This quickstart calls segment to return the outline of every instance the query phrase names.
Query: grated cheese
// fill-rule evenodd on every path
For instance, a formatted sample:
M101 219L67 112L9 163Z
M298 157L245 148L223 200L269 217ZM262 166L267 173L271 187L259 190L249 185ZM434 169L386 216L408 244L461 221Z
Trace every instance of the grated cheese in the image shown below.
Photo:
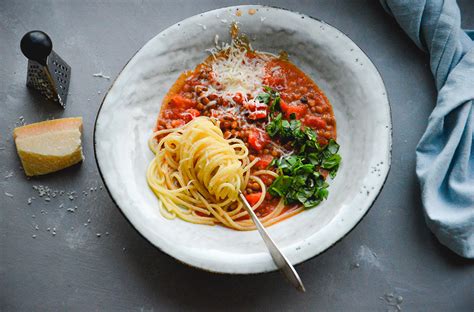
M264 79L268 74L272 75L279 75L282 69L279 65L268 68L267 63L277 56L269 53L257 53L257 57L248 57L248 49L237 39L232 40L230 44L219 41L219 36L215 35L214 39L215 47L207 50L211 55L213 59L209 64L210 72L210 80L202 81L200 86L203 91L199 96L198 100L213 95L223 100L226 104L216 107L217 101L213 100L206 104L205 108L211 108L211 117L228 118L237 121L241 130L254 129L247 122L244 115L248 114L248 119L252 113L267 112L267 105L259 102L256 98L260 93L264 92ZM269 143L275 150L279 152L280 157L286 157L292 155L294 151L289 151L273 141ZM270 117L267 113L267 122L270 122ZM237 99L238 103L233 99Z
M201 96L207 96L213 93L233 105L236 104L233 98L238 94L243 97L244 101L250 101L258 95L262 90L263 84L263 80L266 74L265 67L267 60L261 57L251 58L247 57L247 49L234 40L231 44L222 44L218 47L218 36L215 37L216 48L208 50L213 56L214 60L211 65L211 73L213 84L207 87L207 91ZM224 55L225 56L218 56L217 53ZM249 100L248 95L252 98Z

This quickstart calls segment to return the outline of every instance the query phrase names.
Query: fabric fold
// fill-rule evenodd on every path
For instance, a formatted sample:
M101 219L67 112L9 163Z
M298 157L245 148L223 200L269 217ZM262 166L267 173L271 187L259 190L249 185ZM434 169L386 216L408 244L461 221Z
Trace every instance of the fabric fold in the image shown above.
M474 43L472 39L474 32L461 30L461 20L459 7L454 0L381 0L381 3L387 12L391 14L418 47L430 54L430 67L435 79L438 96L435 108L429 118L427 128L416 149L416 172L421 185L423 207L427 224L440 241L459 255L469 258L474 258L474 144L473 140L474 122Z

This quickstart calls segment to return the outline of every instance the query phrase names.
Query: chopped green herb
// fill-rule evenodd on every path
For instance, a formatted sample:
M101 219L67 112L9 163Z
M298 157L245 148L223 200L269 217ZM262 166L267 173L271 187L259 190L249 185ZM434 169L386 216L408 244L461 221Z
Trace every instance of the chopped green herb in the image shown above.
M278 110L281 110L280 103L281 99L279 95L276 97L275 97L271 105L270 106L270 112L272 113Z
M272 137L278 137L283 144L290 143L296 152L295 154L274 159L270 165L276 167L280 175L274 181L268 190L271 195L280 197L284 197L285 204L301 203L305 208L312 208L318 205L328 197L328 184L320 173L321 168L328 171L331 178L335 177L341 161L341 157L337 153L339 149L337 142L331 139L326 146L320 146L317 139L317 135L315 131L308 127L303 127L300 121L295 119L294 115L290 116L290 120L285 120L281 113L276 113L276 109L279 109L279 104L280 98L279 93L268 87L263 87L267 95L258 96L260 102L268 101L272 103L271 110L272 114L272 118L266 127L267 133ZM278 107L274 104L278 101Z
M339 165L341 158L339 154L335 154L325 159L323 159L321 166L322 168L327 169L331 169L335 168Z
M316 206L323 200L327 198L328 194L327 189L328 185L325 181L324 177L319 173L320 164L313 164L305 156L299 155L293 155L282 157L272 163L278 168L280 175L272 184L269 189L269 193L275 196L284 197L286 204L299 203L303 204L305 208L311 208Z
M269 109L271 113L273 113L280 110L280 101L281 99L279 93L268 86L263 86L265 92L264 92L257 95L256 100L262 103L269 105Z
M259 102L266 104L268 104L270 100L271 96L270 94L266 93L261 93L257 95L256 100Z

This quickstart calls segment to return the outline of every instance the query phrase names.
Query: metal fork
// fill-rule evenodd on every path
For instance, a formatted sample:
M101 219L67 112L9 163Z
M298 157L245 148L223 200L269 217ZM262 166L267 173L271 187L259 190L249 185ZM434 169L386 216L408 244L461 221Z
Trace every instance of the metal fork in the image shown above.
M250 205L241 191L239 191L239 196L244 205L246 210L255 224L258 231L269 251L273 260L277 266L292 285L301 292L305 292L305 288L297 272L293 266L288 260L285 256L280 250L272 239L252 209Z

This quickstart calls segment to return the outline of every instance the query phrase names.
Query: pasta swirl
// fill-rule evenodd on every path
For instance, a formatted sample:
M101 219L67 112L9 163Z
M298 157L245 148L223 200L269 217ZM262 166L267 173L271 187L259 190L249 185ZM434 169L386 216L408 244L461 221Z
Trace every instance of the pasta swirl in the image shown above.
M201 224L219 224L239 230L251 230L255 228L252 222L247 217L247 213L238 198L238 190L244 190L249 180L253 180L261 186L262 195L259 201L253 206L254 210L258 208L265 198L266 192L266 186L258 176L263 174L276 175L272 172L267 170L256 171L251 177L250 169L259 160L249 161L247 148L243 141L235 138L225 139L217 121L206 117L197 117L182 127L157 131L153 135L149 142L151 150L155 153L155 157L149 166L147 173L147 180L150 187L161 202L161 212L167 218L171 219L177 217L189 222ZM279 221L282 217L287 218L290 214L280 215L284 206L281 200L276 209L261 220L266 226ZM299 212L295 210L291 215Z

